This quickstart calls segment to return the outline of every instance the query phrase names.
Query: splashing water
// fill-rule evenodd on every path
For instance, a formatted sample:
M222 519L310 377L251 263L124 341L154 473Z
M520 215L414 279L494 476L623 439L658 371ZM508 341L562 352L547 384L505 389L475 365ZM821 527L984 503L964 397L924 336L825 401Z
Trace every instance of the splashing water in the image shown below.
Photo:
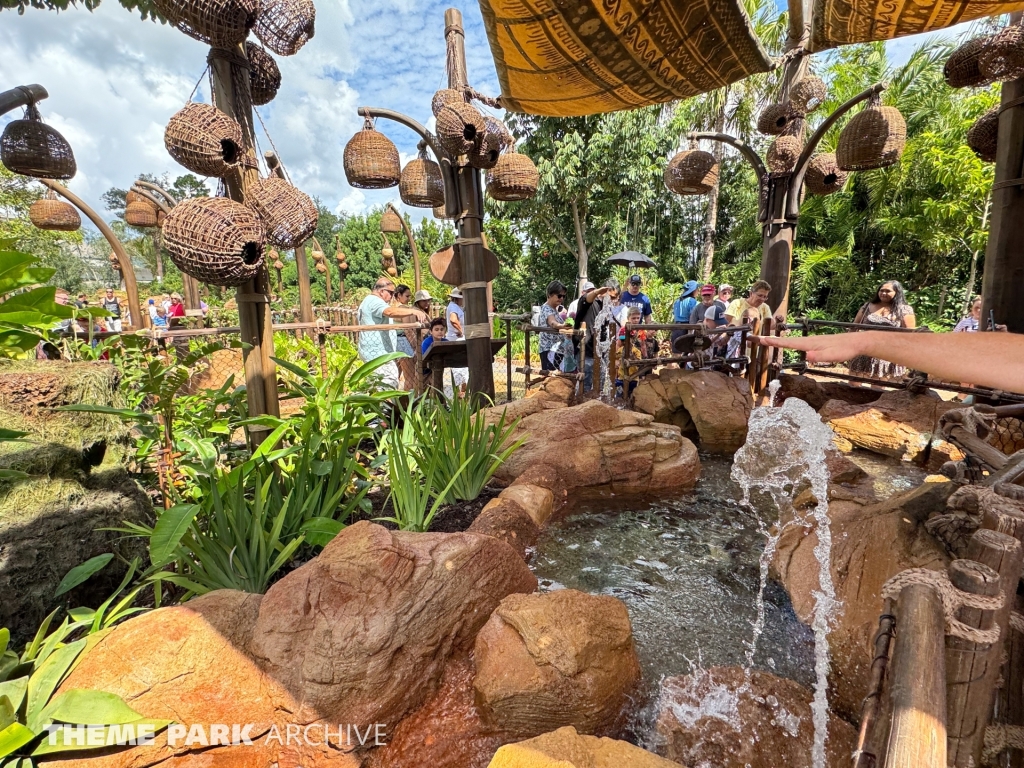
M812 627L815 643L815 682L812 709L815 733L811 761L815 768L825 768L825 745L827 737L828 707L827 694L830 663L827 636L837 602L830 568L832 542L828 506L829 473L826 463L826 453L832 446L833 434L813 409L802 400L789 397L780 408L768 407L755 409L751 415L747 441L735 457L731 475L742 491L742 504L756 508L767 501L779 511L779 524L774 534L761 517L760 530L767 540L760 562L760 587L757 599L757 615L747 653L747 667L751 666L764 625L764 591L767 583L768 569L783 531L790 526L816 525L817 543L813 552L819 564L819 590L815 591ZM817 503L805 511L795 510L793 500L808 485ZM772 404L779 387L770 389Z
M769 407L776 407L777 396L781 387L781 381L778 379L774 379L768 384L769 394Z

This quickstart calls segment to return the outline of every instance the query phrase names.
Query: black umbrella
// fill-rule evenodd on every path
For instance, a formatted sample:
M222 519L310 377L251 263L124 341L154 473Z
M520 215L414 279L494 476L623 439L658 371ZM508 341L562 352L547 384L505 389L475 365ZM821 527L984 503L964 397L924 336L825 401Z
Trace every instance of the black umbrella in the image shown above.
M642 269L647 268L657 268L656 263L646 255L635 251L626 251L613 255L606 260L610 264Z

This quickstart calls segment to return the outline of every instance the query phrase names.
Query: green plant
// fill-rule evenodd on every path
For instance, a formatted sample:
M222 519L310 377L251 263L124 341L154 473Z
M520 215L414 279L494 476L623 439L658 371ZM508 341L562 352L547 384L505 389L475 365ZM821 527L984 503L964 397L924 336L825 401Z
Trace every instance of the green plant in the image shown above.
M63 321L73 319L74 308L55 303L56 287L34 287L49 280L55 273L54 269L34 266L39 260L33 255L12 250L13 241L3 239L0 243L0 358L22 357L33 350L44 337L45 333Z

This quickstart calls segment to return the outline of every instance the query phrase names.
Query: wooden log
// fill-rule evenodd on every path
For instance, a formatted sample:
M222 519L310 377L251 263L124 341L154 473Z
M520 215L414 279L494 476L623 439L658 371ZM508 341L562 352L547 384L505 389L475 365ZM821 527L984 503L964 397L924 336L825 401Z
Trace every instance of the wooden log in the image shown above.
M982 461L994 470L999 470L1008 462L1009 457L994 446L959 426L953 426L950 430L949 439L971 456Z
M895 632L894 606L892 600L886 600L879 621L879 627L874 639L874 655L870 673L868 692L862 704L860 726L857 745L853 758L854 768L874 768L877 764L878 745L884 744L884 735L878 732L883 730L879 714L882 709L884 686L892 642Z
M883 765L887 768L946 768L947 743L946 736L946 678L944 644L945 625L941 600L934 588L920 583L903 588L897 602L897 619L898 633L894 644L890 693L892 709L889 738Z
M979 765L984 743L984 732L990 719L994 693L993 667L998 675L999 655L991 653L999 644L979 643L951 635L946 641L947 751L949 765L955 768L973 768ZM952 562L948 570L950 580L954 587L971 594L989 596L1000 594L1000 578L998 573L988 566L972 560L960 559ZM996 612L963 606L958 611L956 617L969 627L986 630L995 626Z
M1011 630L1008 634L1005 645L1007 661L1002 665L1003 684L997 691L993 719L1003 724L1014 726L1024 726L1024 634ZM1010 750L1004 758L998 763L1006 768L1024 768L1024 750ZM1013 609L1020 613L1024 613L1024 597L1017 595L1010 595Z
M998 510L990 506L983 509L982 528L1004 533L1020 541L1024 541L1024 513L1019 512L1008 503Z

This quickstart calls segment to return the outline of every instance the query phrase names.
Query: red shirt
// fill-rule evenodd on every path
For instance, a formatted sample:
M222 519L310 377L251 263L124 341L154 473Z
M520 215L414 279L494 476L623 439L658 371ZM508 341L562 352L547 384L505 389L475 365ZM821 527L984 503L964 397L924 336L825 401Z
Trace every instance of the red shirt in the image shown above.
M167 311L167 317L185 317L185 312L183 303L172 303Z

